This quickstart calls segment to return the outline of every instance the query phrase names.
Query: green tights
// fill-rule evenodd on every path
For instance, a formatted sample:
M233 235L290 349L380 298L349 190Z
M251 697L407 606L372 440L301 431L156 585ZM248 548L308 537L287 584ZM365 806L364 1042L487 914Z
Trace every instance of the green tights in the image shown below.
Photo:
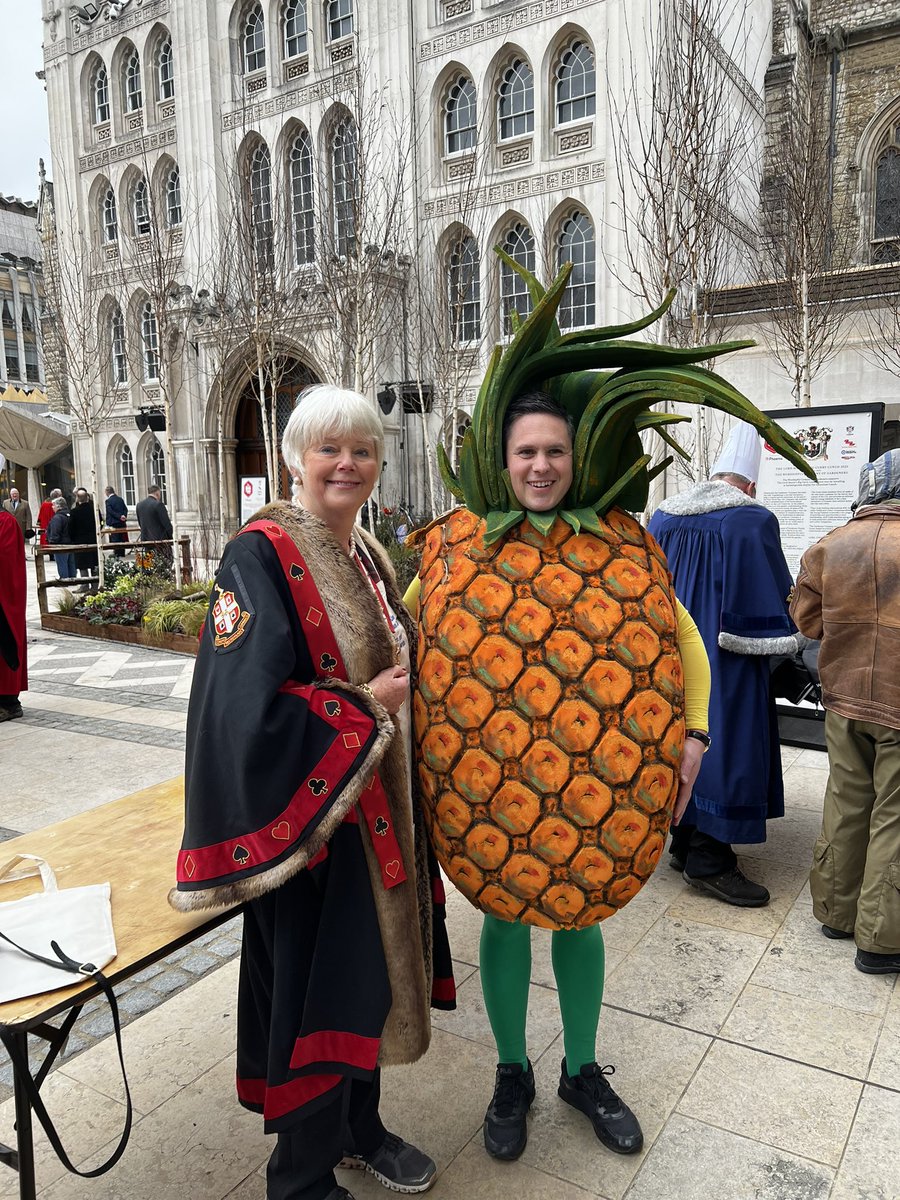
M480 942L480 965L483 994L500 1062L526 1064L526 1019L531 970L531 927L485 915ZM559 930L552 933L552 963L557 984L563 1025L567 1074L577 1074L581 1066L595 1061L595 1045L604 985L604 945L600 925L578 930Z

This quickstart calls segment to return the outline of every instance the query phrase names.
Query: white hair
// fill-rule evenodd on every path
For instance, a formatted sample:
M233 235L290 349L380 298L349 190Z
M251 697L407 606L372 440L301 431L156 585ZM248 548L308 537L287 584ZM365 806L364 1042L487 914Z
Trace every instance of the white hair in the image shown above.
M371 440L374 444L376 461L380 464L383 456L384 436L381 420L373 403L355 391L331 385L315 385L305 389L300 395L283 434L281 449L285 463L294 480L292 490L294 502L298 501L299 489L297 480L302 477L303 463L306 454L313 445L329 438L358 438Z
M67 506L65 499L60 495L53 499L53 506L56 511L60 511Z

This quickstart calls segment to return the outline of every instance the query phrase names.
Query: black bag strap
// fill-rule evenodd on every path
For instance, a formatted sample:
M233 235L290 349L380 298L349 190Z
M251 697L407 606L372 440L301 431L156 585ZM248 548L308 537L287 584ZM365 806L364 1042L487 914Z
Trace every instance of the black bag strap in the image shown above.
M106 995L111 1011L118 1055L126 1099L126 1114L123 1132L117 1145L108 1159L98 1167L84 1171L78 1169L71 1161L50 1118L31 1073L27 1052L23 1055L20 1041L10 1035L9 1029L0 1028L0 1036L12 1062L16 1075L23 1085L28 1102L38 1118L57 1157L68 1171L84 1178L95 1178L109 1171L120 1159L129 1141L133 1120L133 1107L124 1062L118 1006L112 986L102 972L92 963L79 963L66 954L54 940L50 944L56 958L52 959L38 954L21 946L0 931L0 938L30 958L70 974L93 978Z

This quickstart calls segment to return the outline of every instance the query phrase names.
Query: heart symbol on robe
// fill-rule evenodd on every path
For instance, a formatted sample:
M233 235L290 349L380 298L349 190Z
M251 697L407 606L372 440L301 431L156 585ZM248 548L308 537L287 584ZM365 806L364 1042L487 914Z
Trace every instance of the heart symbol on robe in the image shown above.
M400 870L401 864L399 860L392 860L385 864L385 871L391 879L396 879Z
M282 820L272 828L271 833L272 837L277 840L289 840L291 831L290 825L286 820Z

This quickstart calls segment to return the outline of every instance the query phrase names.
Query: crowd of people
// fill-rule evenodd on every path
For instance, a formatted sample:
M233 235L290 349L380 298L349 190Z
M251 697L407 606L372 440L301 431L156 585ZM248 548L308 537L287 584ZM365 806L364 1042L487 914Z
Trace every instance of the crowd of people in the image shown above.
M97 545L98 531L105 529L115 557L123 558L130 540L128 530L128 506L112 485L105 488L103 509L95 508L89 490L79 486L68 498L60 488L54 488L40 505L36 523L32 518L32 511L28 501L22 499L17 488L12 487L1 508L13 517L25 541L37 537L41 546L68 547L53 552L59 579L88 581L96 576L98 564ZM173 528L159 485L153 484L148 489L147 496L134 507L141 541L171 541ZM171 548L162 546L161 556L171 558ZM82 587L89 586L88 582L81 582Z

